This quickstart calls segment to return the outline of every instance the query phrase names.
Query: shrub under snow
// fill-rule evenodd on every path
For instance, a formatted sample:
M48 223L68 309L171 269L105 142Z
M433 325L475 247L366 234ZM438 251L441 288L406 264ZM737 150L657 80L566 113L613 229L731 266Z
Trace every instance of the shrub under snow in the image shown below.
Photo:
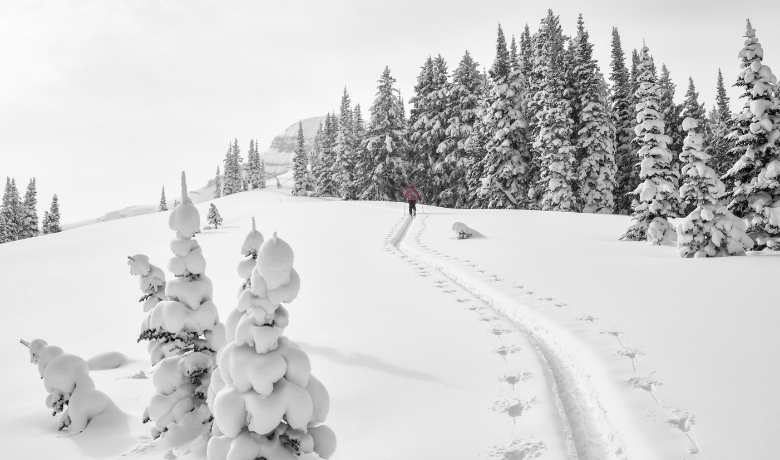
M59 347L49 345L45 340L37 339L30 342L20 339L20 343L26 346L29 350L31 362L37 365L40 376L49 395L46 399L46 406L53 410L52 415L62 413L58 423L58 430L66 430L75 433L83 431L92 419L114 406L110 398L103 393L95 389L94 383L89 375L88 363L78 356L67 354Z
M323 458L328 458L335 450L336 442L334 432L324 424L329 408L328 391L312 374L308 356L294 343L282 335L289 321L287 312L281 305L296 299L301 281L293 267L293 252L290 246L274 234L259 250L249 285L241 294L236 311L238 320L226 346L218 353L219 366L209 389L209 404L215 417L213 435L208 444L207 460L253 460L259 458L270 460L295 460L299 455L314 453ZM262 238L250 233L244 253L249 253Z

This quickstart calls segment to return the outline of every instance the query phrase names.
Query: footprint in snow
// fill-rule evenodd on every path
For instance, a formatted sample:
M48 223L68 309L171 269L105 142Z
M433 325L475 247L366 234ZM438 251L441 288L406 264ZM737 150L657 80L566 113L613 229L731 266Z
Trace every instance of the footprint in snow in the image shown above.
M459 298L455 300L460 303L464 303L469 301L469 299L465 298Z
M518 373L508 374L501 377L499 380L510 385L514 392L515 386L519 383L524 382L530 380L532 376L529 372L520 372Z
M638 368L638 360L639 356L643 355L644 353L637 349L628 347L624 347L616 352L617 354L626 358L630 360L633 368L634 372L636 372Z
M587 315L585 316L579 317L578 320L586 322L594 323L599 319L591 315Z
M544 300L549 302L554 300L553 297L545 297Z
M489 455L490 459L495 460L532 460L540 458L546 449L546 445L540 441L515 440L505 447L496 447L492 449Z
M621 347L625 347L621 339L623 335L623 331L613 330L605 330L600 332L600 334L607 335L614 337L618 343Z
M525 293L527 294L525 295L533 295L534 293L535 292L531 290L527 290Z
M499 355L503 358L511 354L518 352L523 349L517 345L501 345L495 349L495 353Z
M494 403L493 410L502 413L506 413L513 421L514 424L517 418L522 416L526 412L536 404L536 398L532 398L528 400L512 399L504 400L500 400Z
M673 415L666 421L671 425L680 431L685 434L691 444L689 448L689 453L696 454L700 452L700 449L692 434L692 428L695 423L695 415L689 412L677 409L673 409Z
M567 306L567 304L563 302L558 302L560 303L555 303L554 306L559 308L563 308L563 307Z
M514 286L512 286L516 289L523 289L524 287L525 286L519 284Z
M511 332L509 329L501 328L493 328L491 331L492 334L498 336L500 336L508 334Z
M490 322L498 320L499 318L492 316L482 316L481 318L480 316L480 321L485 322Z
M662 386L664 384L655 378L652 373L645 377L638 376L628 379L626 382L634 388L648 392L654 400L660 404L660 402L657 398L655 394L655 390L658 386Z

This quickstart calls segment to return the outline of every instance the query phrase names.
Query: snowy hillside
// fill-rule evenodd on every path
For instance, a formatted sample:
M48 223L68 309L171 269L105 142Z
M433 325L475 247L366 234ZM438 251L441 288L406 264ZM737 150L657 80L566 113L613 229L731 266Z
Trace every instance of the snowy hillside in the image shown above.
M290 170L295 149L298 130L298 121L286 128L284 132L274 137L268 149L262 152L262 157L265 162L266 171L268 175L273 176L284 173ZM312 150L315 135L320 124L325 120L324 116L320 117L312 117L301 120L303 127L305 149L308 153Z
M241 281L235 270L252 215L265 236L276 232L292 245L301 282L300 296L289 307L291 321L286 335L302 344L331 396L329 423L340 441L334 459L437 459L520 458L600 460L617 459L773 460L777 453L769 439L780 430L780 393L774 390L780 349L780 293L773 288L780 259L772 255L711 259L681 259L674 249L616 240L629 224L625 217L525 211L465 211L426 207L410 222L401 203L351 202L289 197L289 188L273 188L216 199L225 227L198 236L214 287L214 300L223 321L235 306ZM8 459L45 459L55 451L59 460L90 458L163 458L165 451L150 444L149 427L140 423L142 411L154 391L145 345L135 343L143 317L136 278L127 273L126 257L143 251L159 267L167 267L172 236L164 212L91 225L0 246L0 290L5 294L2 359L6 366L0 389L7 396L0 422L0 439ZM111 397L121 411L97 418L83 435L61 435L43 402L46 393L18 338L42 338L84 358L113 350L126 354L131 362L117 369L90 372L97 388ZM458 240L450 228L458 220L481 232L484 237ZM696 418L689 438L668 420L683 421L685 410ZM178 458L203 458L196 452L177 452ZM694 440L701 449L698 455L688 453Z

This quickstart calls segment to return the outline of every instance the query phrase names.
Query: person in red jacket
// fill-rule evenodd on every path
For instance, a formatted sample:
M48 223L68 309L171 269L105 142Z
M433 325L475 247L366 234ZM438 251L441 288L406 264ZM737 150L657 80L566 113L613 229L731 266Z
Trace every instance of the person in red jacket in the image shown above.
M409 206L409 212L410 216L416 216L416 203L422 199L421 195L416 188L414 184L409 184L403 191L403 195L407 202Z

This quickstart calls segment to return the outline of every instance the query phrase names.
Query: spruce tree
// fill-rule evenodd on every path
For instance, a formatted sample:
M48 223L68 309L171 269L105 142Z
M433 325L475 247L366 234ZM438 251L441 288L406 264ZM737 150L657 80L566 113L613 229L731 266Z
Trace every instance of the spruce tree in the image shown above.
M338 193L341 198L347 200L355 200L358 196L358 191L356 185L356 174L355 167L357 162L355 146L353 114L350 97L345 87L342 97L338 121L336 129L336 137L334 149L335 154L334 173L338 189Z
M537 55L536 66L541 70L542 76L541 92L535 96L540 102L540 111L537 115L538 125L538 132L533 145L540 157L540 176L536 188L540 196L540 207L544 210L572 211L576 209L576 201L571 184L574 178L575 147L571 143L574 127L571 117L572 107L566 96L567 83L565 74L566 64L564 59L563 36L558 17L553 14L552 10L548 10L547 16L543 19L538 38L539 51Z
M780 133L777 126L780 121L780 103L777 96L777 80L770 68L763 63L763 49L756 36L755 30L748 20L745 35L745 44L739 55L742 69L735 85L744 89L742 96L744 103L742 111L735 116L734 125L729 137L735 140L734 154L739 154L739 158L724 176L734 182L734 188L730 192L731 200L728 206L733 213L745 220L751 237L755 242L757 249L769 248L780 249L780 168L780 152L777 144Z
M24 210L16 184L15 179L7 178L1 207L0 208L0 220L2 220L2 235L0 235L0 242L16 241L22 238L24 227Z
M733 121L729 98L726 91L721 70L719 68L716 83L716 90L715 105L712 111L710 122L712 134L708 149L713 158L711 162L712 166L719 175L724 175L737 159L732 153L733 141L727 136L731 130ZM733 189L733 184L730 180L726 180L728 189Z
M531 76L533 65L533 44L529 25L525 24L523 31L520 37L519 59L520 71L527 84Z
M216 169L216 171L214 179L215 189L214 198L220 198L222 195L222 176L221 174L219 164Z
M479 115L482 81L477 62L473 59L467 50L453 74L452 82L447 91L447 103L449 115L446 125L445 133L446 137L439 147L441 159L441 183L442 187L437 200L439 205L447 207L466 207L470 196L475 190L469 186L467 175L470 170L476 167L476 159L467 152L468 139L472 136L475 124Z
M629 72L626 66L620 36L617 28L612 28L611 55L611 70L610 77L611 83L612 119L615 131L615 161L617 168L614 196L616 212L622 214L631 213L631 198L629 194L635 189L639 182L638 159L632 144L635 135L633 129L635 118L633 112L633 92Z
M247 188L250 190L260 189L264 179L262 176L261 167L261 162L258 147L258 142L255 140L250 140L250 146L247 154L246 173L246 178Z
M719 200L726 189L713 169L707 164L710 156L704 149L704 131L701 126L703 120L687 116L683 121L683 127L688 133L680 156L682 163L683 184L680 189L681 199L690 205L692 210L686 217L680 220L678 227L678 247L682 257L710 257L736 255L742 255L753 246L753 241L745 234L746 226L742 220L734 216ZM686 105L691 102L686 97Z
M313 169L313 173L316 193L320 196L338 196L339 189L334 178L335 156L335 144L337 132L337 121L334 115L328 113L322 130L320 146L320 152L317 163Z
M447 66L445 60L439 55L434 59L428 58L422 68L415 90L415 96L411 99L412 105L408 136L411 143L410 149L409 170L410 180L415 183L422 194L432 204L438 203L438 197L446 182L443 172L443 153L439 147L446 139L446 131L447 123L452 111L447 94L449 87Z
M606 84L592 55L593 47L589 40L589 35L584 26L584 22L581 14L578 19L578 31L575 43L576 50L574 75L577 82L574 91L578 96L579 108L576 121L577 169L578 199L579 207L583 212L596 213L612 213L614 209L614 199L615 177L616 171L614 137L615 133L606 92Z
M635 96L638 101L636 107L637 114L635 130L639 147L638 155L641 161L640 176L642 183L632 192L634 196L633 209L633 223L622 239L645 240L654 244L670 243L675 241L675 231L668 219L675 216L679 205L678 186L678 178L672 167L672 154L667 146L671 143L671 137L665 134L665 125L662 111L662 97L663 90L658 83L649 49L645 45L642 49L638 69L638 88Z
M672 140L669 147L673 155L673 167L679 172L680 167L679 158L679 153L681 150L684 136L681 129L681 107L674 103L674 99L676 90L676 86L673 82L669 71L665 64L662 64L661 73L658 79L658 83L661 88L661 109L666 125L666 134L670 136Z
M223 195L227 196L242 191L242 180L240 160L240 149L236 138L234 141L229 146L224 162L224 174L222 188Z
M499 24L497 35L496 50L496 58L490 72L490 87L482 119L482 128L487 137L484 148L485 155L480 167L483 177L476 204L489 208L527 208L529 201L531 157L527 133L528 124L524 113L527 101L525 84L520 72L511 70L510 58L503 31Z
M161 190L161 195L158 207L159 212L160 211L166 211L168 210L168 206L165 193L165 190L164 185Z
M293 159L293 181L294 181L292 193L294 195L306 195L308 187L308 158L304 146L304 138L302 122L299 122L295 153Z
M395 78L391 75L389 66L385 68L378 81L377 93L371 108L371 120L367 132L365 149L368 157L368 175L367 186L362 192L361 198L373 200L394 200L400 198L401 188L405 182L403 166L403 162L408 150L406 135L404 110L399 91L395 86Z
M37 211L37 198L36 181L33 177L29 182L27 187L22 205L22 215L23 219L22 228L22 233L21 238L28 238L37 236L40 232L39 225L39 221Z
M223 220L217 208L214 203L210 203L210 204L207 216L207 221L211 229L218 229L222 224Z
M256 176L257 184L257 188L262 189L266 188L266 172L264 160L262 156L257 151L257 171ZM257 146L257 141L255 141L255 145Z
M59 204L57 195L54 194L48 211L46 211L42 226L43 234L56 233L61 232L60 215Z

